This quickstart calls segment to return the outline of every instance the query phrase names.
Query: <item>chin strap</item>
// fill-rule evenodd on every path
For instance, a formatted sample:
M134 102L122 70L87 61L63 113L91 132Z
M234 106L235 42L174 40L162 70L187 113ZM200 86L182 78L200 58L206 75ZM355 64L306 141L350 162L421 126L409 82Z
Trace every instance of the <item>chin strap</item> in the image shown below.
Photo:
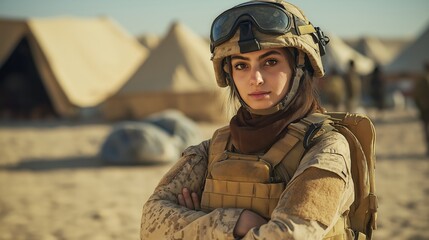
M248 111L252 114L259 115L269 115L275 113L279 111L283 111L287 109L294 98L299 87L302 78L304 74L305 63L304 61L305 55L302 51L298 51L297 64L294 75L292 79L292 85L289 91L281 101L272 107L265 109L254 109L247 105L241 97L233 81L231 73L230 68L231 70L230 58L226 58L226 65L229 69L225 69L228 77L229 84L233 89L233 91L237 94L240 104Z

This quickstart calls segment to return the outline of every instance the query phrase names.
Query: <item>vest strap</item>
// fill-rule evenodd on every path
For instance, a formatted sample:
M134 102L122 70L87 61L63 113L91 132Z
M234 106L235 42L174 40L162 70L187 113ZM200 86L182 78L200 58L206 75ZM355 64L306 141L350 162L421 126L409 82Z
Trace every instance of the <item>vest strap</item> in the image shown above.
M272 167L276 167L292 149L296 146L300 139L295 136L290 134L286 134L285 136L278 141L270 148L268 152L264 154L261 158L269 162L272 166Z
M224 153L230 141L230 131L229 126L224 126L216 131L213 136L210 143L209 153L208 166L208 176L212 177L211 176L211 172L213 165L215 162L220 160L220 155Z

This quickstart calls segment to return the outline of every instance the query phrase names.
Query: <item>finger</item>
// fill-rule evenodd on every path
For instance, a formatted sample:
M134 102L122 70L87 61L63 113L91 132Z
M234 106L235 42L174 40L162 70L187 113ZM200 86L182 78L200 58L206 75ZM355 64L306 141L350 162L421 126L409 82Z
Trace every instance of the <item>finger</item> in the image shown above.
M200 203L199 198L197 193L193 192L192 193L191 195L193 203L195 208L195 210L200 210Z
M194 210L195 209L192 200L189 190L187 188L183 188L182 192L187 209L188 208L192 210Z
M184 206L182 207L186 207L186 204L184 198L182 194L178 194L178 199L179 205Z

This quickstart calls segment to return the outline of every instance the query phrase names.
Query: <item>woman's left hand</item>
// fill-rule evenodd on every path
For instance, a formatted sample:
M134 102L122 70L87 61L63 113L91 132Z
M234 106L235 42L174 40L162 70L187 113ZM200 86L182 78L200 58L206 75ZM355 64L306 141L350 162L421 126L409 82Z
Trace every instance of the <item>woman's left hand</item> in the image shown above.
M183 188L181 193L178 194L178 199L179 205L180 205L187 208L191 210L200 210L200 203L199 196L194 192L190 192L188 188Z
M255 227L259 227L267 223L267 220L258 214L252 211L248 210L244 210L240 216L237 222L233 232L235 237L240 237L240 238L247 234L247 233L251 228Z

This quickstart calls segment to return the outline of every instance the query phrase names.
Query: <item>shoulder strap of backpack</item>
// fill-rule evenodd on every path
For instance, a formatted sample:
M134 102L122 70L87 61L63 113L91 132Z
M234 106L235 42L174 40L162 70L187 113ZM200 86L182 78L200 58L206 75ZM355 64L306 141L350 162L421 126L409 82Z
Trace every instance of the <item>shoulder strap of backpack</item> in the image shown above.
M324 133L332 130L334 128L329 124L326 123L329 116L317 113L315 113L306 117L295 123L290 124L284 137L275 143L262 158L271 164L274 169L282 161L281 167L284 168L279 171L282 176L281 176L284 180L289 181L297 169L304 153L312 144L314 139ZM286 157L288 161L283 161Z

